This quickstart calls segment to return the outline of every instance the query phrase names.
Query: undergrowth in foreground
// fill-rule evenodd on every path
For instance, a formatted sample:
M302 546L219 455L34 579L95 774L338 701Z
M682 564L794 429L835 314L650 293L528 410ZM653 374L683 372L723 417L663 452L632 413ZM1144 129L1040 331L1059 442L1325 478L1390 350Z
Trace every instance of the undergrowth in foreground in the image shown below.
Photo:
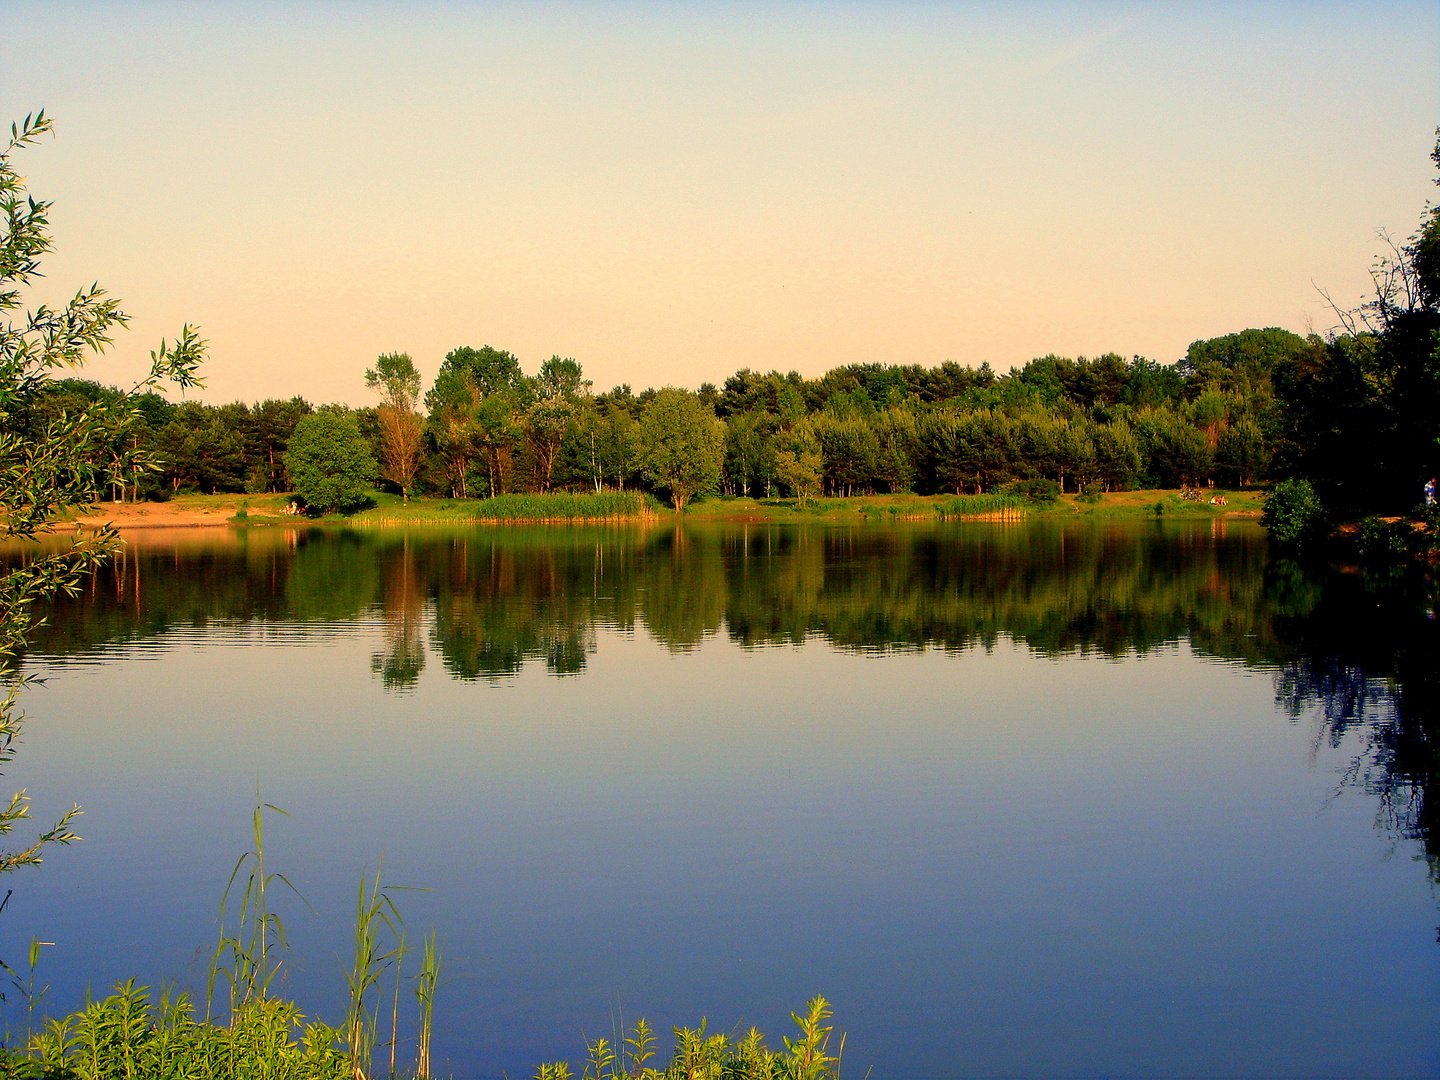
M228 1025L196 1019L193 1003L187 994L164 991L156 998L132 980L116 987L111 995L61 1019L48 1021L43 1031L32 1037L24 1053L7 1052L0 1060L0 1075L29 1080L141 1080L259 1080L346 1080L355 1077L337 1029L317 1021L308 1023L295 1004L275 998L258 999L235 1010Z
M187 994L162 991L158 997L132 981L116 986L111 995L61 1019L49 1021L22 1052L0 1050L0 1076L17 1080L272 1080L367 1080L370 1076L427 1077L429 1048L413 1072L370 1073L346 1051L342 1030L305 1017L294 1003L267 996L236 1008L227 1024L196 1019L194 1004ZM795 1038L783 1037L784 1050L772 1050L759 1030L752 1027L742 1036L709 1032L703 1019L697 1028L673 1027L674 1044L668 1062L658 1064L655 1033L643 1018L616 1045L603 1037L588 1042L578 1070L569 1062L547 1062L537 1068L535 1080L839 1080L845 1037L832 1049L831 1006L819 995L800 1013L791 1014L799 1029Z
M654 1032L643 1018L617 1046L603 1037L585 1043L586 1057L580 1067L579 1080L839 1080L844 1041L843 1033L832 1055L830 1043L834 1028L824 1023L833 1015L829 1002L820 995L808 1001L805 1013L790 1014L799 1029L796 1038L783 1037L784 1051L770 1050L762 1033L752 1026L742 1038L724 1033L709 1034L704 1019L697 1028L672 1028L675 1041L669 1061L658 1067L652 1064L656 1057ZM541 1064L533 1080L572 1080L576 1075L567 1061Z

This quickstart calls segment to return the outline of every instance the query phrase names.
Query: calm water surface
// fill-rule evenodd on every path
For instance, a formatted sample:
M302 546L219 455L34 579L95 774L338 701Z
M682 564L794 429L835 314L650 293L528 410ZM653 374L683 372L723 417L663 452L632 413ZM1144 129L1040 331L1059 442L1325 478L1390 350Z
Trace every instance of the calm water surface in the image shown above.
M280 900L294 943L285 989L313 1013L338 1022L356 881L382 859L388 881L431 889L400 896L413 933L440 928L451 978L437 1005L436 1062L459 1077L528 1076L540 1060L581 1057L580 1039L626 1021L760 1025L777 1044L791 1010L819 991L835 1001L849 1075L874 1077L1433 1076L1440 1068L1440 950L1429 838L1440 696L1433 582L1423 573L1339 572L1271 559L1258 528L1202 524L504 529L338 532L260 529L132 533L130 551L83 599L59 606L26 666L49 681L26 695L26 743L5 781L31 789L41 818L81 801L83 842L21 879L0 927L7 960L39 933L55 1010L123 976L202 987L220 893L247 834L256 785L293 816L272 821L268 856L313 906Z

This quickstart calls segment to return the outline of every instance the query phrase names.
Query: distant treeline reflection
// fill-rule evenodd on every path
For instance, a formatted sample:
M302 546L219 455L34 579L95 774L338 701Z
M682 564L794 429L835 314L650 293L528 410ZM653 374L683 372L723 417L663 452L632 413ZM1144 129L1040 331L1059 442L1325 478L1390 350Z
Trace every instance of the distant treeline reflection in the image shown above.
M1388 823L1405 836L1428 839L1439 811L1426 796L1440 770L1440 652L1434 574L1423 569L1305 567L1271 556L1258 527L1218 520L1192 524L929 524L910 527L634 526L350 531L267 529L132 534L130 548L80 598L59 603L34 642L37 654L72 656L185 628L295 624L312 630L378 616L385 634L371 666L387 688L404 692L416 683L430 654L460 680L502 679L537 661L559 676L583 672L600 628L643 629L668 648L684 651L719 633L746 648L799 643L815 637L841 649L874 652L928 649L958 651L1013 639L1043 656L1140 654L1184 641L1202 655L1274 671L1277 698L1294 713L1322 716L1321 738L1337 743L1356 730L1364 746L1351 779L1378 794Z

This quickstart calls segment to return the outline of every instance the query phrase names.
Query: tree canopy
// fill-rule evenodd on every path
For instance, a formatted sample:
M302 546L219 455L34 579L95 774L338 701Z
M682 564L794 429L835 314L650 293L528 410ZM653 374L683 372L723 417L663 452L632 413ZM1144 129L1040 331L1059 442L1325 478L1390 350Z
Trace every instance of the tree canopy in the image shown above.
M674 507L678 512L694 496L716 488L720 482L724 443L722 427L711 410L705 406L694 392L667 387L659 392L646 408L640 420L641 467L644 475L659 488L668 492Z
M378 468L354 415L340 410L323 409L299 420L285 455L287 469L294 482L296 492L311 506L324 511L335 511L353 507L363 502L377 476Z

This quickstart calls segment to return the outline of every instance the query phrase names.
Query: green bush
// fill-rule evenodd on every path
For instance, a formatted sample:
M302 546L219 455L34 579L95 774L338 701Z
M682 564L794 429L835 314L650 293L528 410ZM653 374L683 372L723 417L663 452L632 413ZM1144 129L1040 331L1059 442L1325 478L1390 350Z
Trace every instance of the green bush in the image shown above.
M1287 546L1299 546L1324 534L1327 522L1324 507L1309 482L1303 479L1290 479L1278 482L1266 500L1260 523L1268 530L1272 540Z
M1078 497L1079 502L1090 504L1098 503L1102 500L1104 492L1103 485L1097 482L1093 482L1085 485Z
M1373 559L1392 559L1406 557L1414 547L1421 546L1416 542L1420 534L1415 533L1409 521L1403 518L1390 522L1373 516L1361 521L1359 526L1358 547L1363 556Z
M1015 481L1006 487L1006 493L1027 497L1030 501L1039 503L1056 501L1060 493L1060 486L1057 482L1045 479Z

